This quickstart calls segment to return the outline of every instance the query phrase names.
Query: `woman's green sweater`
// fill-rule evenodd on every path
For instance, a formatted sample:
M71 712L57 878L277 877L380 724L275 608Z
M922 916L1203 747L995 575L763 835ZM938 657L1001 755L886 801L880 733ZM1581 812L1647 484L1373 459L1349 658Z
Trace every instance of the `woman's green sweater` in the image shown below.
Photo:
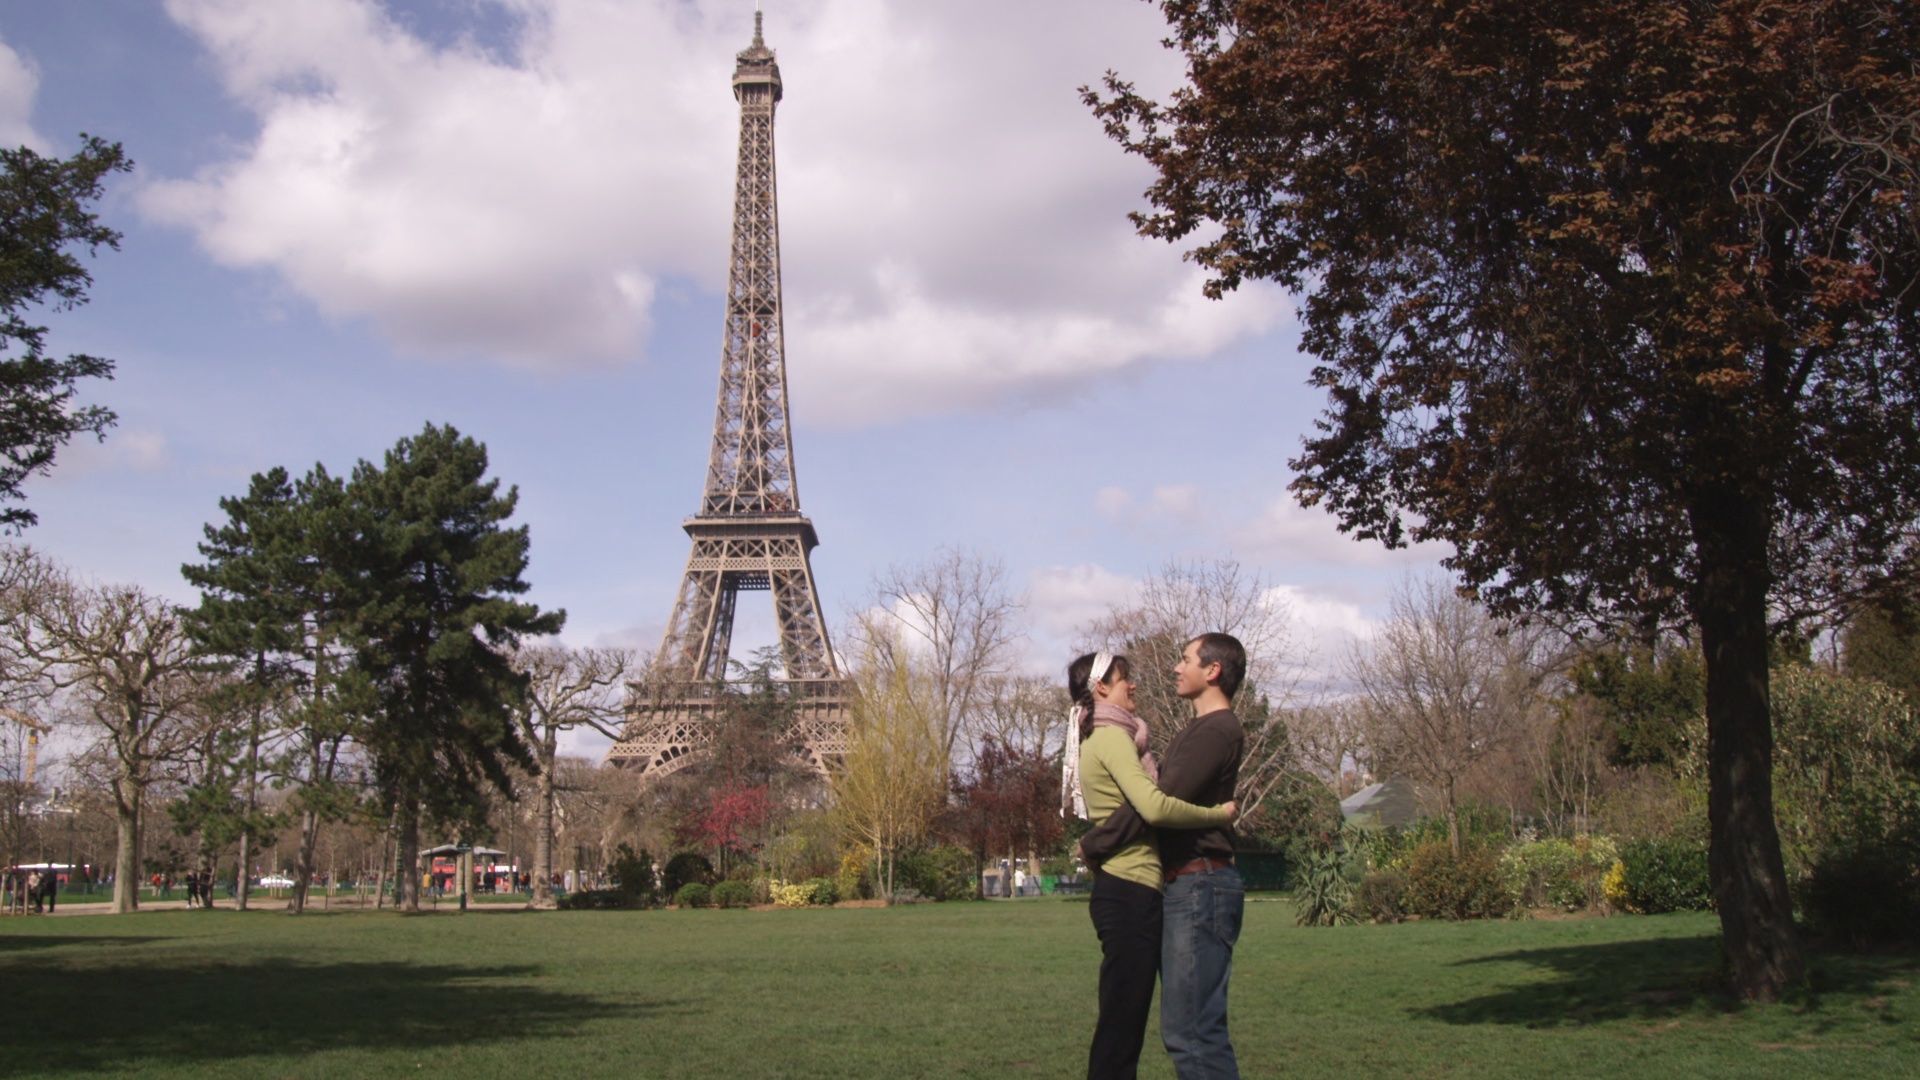
M1080 781L1089 819L1097 825L1125 803L1131 804L1142 819L1154 826L1193 828L1226 823L1231 819L1224 809L1198 807L1160 792L1141 764L1139 753L1131 737L1118 727L1097 726L1080 747ZM1157 889L1164 888L1157 846L1150 838L1120 849L1100 867L1101 872Z

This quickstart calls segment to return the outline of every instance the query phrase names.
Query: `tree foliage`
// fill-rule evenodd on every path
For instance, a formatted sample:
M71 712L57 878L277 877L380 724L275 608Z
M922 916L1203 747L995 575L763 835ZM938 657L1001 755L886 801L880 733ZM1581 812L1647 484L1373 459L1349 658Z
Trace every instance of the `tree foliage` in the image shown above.
M46 158L25 147L0 151L0 503L23 500L21 485L29 476L50 470L58 449L83 431L103 437L116 415L105 407L76 405L77 381L88 378L112 378L113 361L79 353L61 359L45 354L47 328L30 322L32 308L69 310L87 302L92 277L73 249L84 246L93 255L102 246L117 250L121 234L101 224L89 206L100 198L105 177L133 168L119 144L83 135L81 148L71 159ZM17 505L0 509L0 527L16 531L37 522L34 512Z
M1088 98L1115 137L1158 170L1142 232L1194 245L1215 295L1255 277L1306 292L1303 341L1331 407L1296 464L1302 502L1327 505L1357 537L1451 543L1450 567L1503 613L1546 610L1606 624L1697 625L1706 666L1713 880L1736 989L1770 999L1802 973L1772 814L1767 719L1767 620L1823 612L1874 579L1906 573L1920 495L1920 365L1915 363L1919 264L1920 22L1908 3L1883 0L1528 0L1357 0L1166 0L1173 45L1186 55L1190 85L1161 106L1116 78Z
M242 800L249 815L256 811L262 748L270 752L263 768L294 791L289 805L301 818L290 910L303 911L314 870L315 847L322 822L346 820L355 810L360 792L343 773L346 754L372 706L370 683L354 663L353 615L365 600L366 530L359 510L348 500L345 483L318 465L296 482L279 466L252 477L246 495L220 499L226 521L206 526L199 550L206 562L182 566L183 576L202 592L200 604L183 614L186 628L206 654L226 658L240 683L231 690L249 698ZM243 861L255 838L244 830L240 837ZM235 898L243 907L247 898L243 881Z
M847 751L831 776L834 814L846 835L875 853L877 882L884 900L893 897L897 857L925 836L944 799L947 776L948 716L939 706L938 675L906 659L911 655L896 642L883 663L873 651L864 651L856 670Z
M1664 641L1652 646L1636 643L1606 643L1578 655L1568 675L1573 690L1593 700L1603 718L1609 762L1618 767L1673 766L1689 755L1688 740L1695 722L1704 714L1704 676L1698 652L1682 644Z
M346 494L361 515L367 535L351 628L357 667L368 677L377 706L362 736L381 799L398 821L402 897L411 896L421 814L458 829L479 826L487 791L512 792L511 768L529 769L534 762L512 715L527 683L509 657L522 635L556 634L564 622L564 612L545 612L521 599L530 538L526 526L507 527L517 502L517 488L501 493L498 480L489 479L485 446L451 428L428 425L387 452L382 464L358 463Z

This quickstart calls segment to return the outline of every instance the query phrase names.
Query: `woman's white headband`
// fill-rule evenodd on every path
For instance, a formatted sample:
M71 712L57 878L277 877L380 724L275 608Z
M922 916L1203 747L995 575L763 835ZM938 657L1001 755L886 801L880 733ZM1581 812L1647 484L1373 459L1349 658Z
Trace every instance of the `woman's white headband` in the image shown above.
M1094 692L1094 687L1101 682L1111 666L1115 658L1113 654L1103 651L1096 653L1086 684L1090 694Z

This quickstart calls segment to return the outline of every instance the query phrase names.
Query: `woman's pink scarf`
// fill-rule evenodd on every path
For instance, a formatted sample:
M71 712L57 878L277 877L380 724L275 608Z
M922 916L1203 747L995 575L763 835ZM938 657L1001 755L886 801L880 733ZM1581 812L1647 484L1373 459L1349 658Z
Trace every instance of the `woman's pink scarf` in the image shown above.
M1105 726L1118 728L1128 732L1132 738L1141 757L1140 761L1148 776L1157 783L1158 779L1157 761L1152 753L1148 752L1149 732L1146 721L1132 712L1105 701L1099 701L1095 703L1093 727Z

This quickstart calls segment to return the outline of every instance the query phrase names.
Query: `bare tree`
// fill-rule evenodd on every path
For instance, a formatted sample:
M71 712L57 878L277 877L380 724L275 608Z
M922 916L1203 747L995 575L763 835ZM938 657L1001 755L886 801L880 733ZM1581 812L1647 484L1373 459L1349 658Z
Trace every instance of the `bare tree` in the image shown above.
M117 814L114 911L131 912L137 905L142 803L161 766L189 750L199 737L200 706L206 677L175 608L132 585L85 586L49 561L25 549L13 548L0 555L10 587L0 594L0 638L15 665L31 671L54 692L72 692L67 716L93 733L113 768L112 785Z
M1335 699L1288 711L1284 718L1293 751L1301 768L1324 781L1343 799L1359 788L1357 771L1363 767L1367 755L1365 713L1361 700L1349 697Z
M1534 779L1543 810L1558 832L1583 832L1590 828L1595 802L1618 782L1607 758L1606 738L1607 719L1599 704L1582 694L1555 701L1552 708L1539 710L1520 749Z
M1026 754L1051 755L1058 753L1064 744L1066 716L1071 701L1058 679L1029 674L1000 674L986 679L979 706L973 711L968 728L976 748L991 739L1006 747Z
M535 751L538 826L536 830L531 908L555 907L551 889L552 859L556 811L557 747L560 732L585 726L617 739L624 710L625 684L635 668L635 654L629 649L596 648L572 649L556 644L522 646L513 654L514 667L529 677L528 690L515 715L523 736Z
M1541 671L1536 661L1539 632L1527 626L1493 620L1477 605L1437 579L1405 579L1391 593L1389 618L1371 644L1350 656L1350 675L1360 691L1368 739L1380 765L1432 786L1441 796L1453 851L1461 851L1458 811L1458 786L1478 764L1511 748L1524 734L1539 702Z
M1156 750L1162 750L1193 718L1191 706L1176 693L1172 672L1187 642L1203 632L1224 632L1239 639L1248 652L1248 675L1234 703L1246 730L1247 744L1235 797L1243 806L1256 807L1292 764L1287 749L1287 733L1278 711L1292 695L1300 672L1293 654L1289 607L1269 581L1230 558L1186 563L1170 562L1145 581L1136 600L1096 620L1083 634L1095 645L1126 654L1132 666L1137 712L1149 721Z
M918 706L929 711L939 728L939 747L943 761L951 764L962 732L988 696L991 680L1008 674L1021 636L1018 620L1026 599L1011 590L1003 562L981 553L942 549L923 564L892 567L873 582L870 607L856 616L852 634L866 664L880 675L915 670L926 677L901 680L900 686L927 699Z

